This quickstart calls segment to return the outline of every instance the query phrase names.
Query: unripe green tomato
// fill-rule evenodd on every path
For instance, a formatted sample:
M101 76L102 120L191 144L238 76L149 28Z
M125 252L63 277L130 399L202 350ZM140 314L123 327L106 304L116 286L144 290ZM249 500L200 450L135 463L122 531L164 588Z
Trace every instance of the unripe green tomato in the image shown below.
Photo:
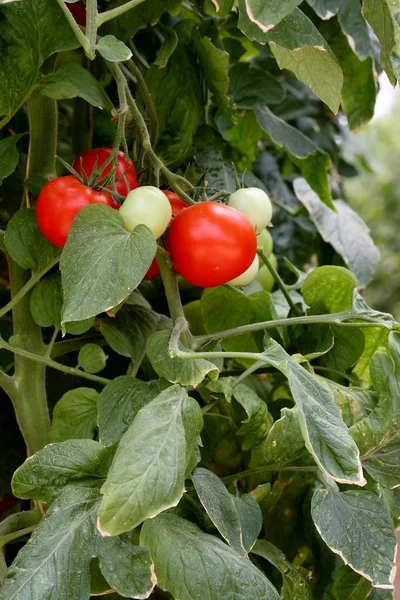
M136 226L140 224L146 225L152 232L157 240L164 232L168 226L172 217L172 211L170 202L164 193L154 186L141 186L129 192L119 211L124 220L125 228L129 231L133 231Z
M272 253L273 249L273 240L272 236L268 230L264 229L261 233L257 235L257 244L262 247L267 257Z
M258 272L256 278L262 286L266 291L272 291L275 284L274 278L268 269L266 265L262 265ZM275 255L271 254L269 257L270 262L275 269L277 269L277 260Z
M227 283L228 285L233 286L243 286L247 285L253 281L256 277L258 272L259 266L259 258L257 254L249 268L240 275Z
M256 234L260 234L270 222L272 217L272 205L268 195L262 190L258 188L242 188L233 193L228 200L228 205L236 209L247 217L255 229Z

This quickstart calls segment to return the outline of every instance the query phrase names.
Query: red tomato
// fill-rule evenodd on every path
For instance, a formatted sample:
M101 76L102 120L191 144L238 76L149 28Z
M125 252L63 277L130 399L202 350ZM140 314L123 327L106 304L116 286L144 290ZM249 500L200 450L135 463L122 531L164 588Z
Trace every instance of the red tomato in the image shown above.
M74 17L75 21L80 25L84 27L86 27L86 8L82 5L77 2L71 3L73 2L66 2L67 7Z
M154 278L160 274L160 272L156 258L154 258L146 274L143 279L146 280L150 280Z
M56 178L48 182L42 189L39 195L36 206L36 216L39 227L44 236L51 242L57 246L64 247L72 221L78 212L84 207L93 204L102 204L110 206L116 209L120 207L107 192L100 191L96 191L89 187L84 185L73 176L69 175Z
M117 157L117 167L115 172L116 188L119 194L125 198L130 191L138 187L136 173L132 160L126 158L124 153L120 151ZM99 148L90 150L79 156L75 159L72 166L82 177L84 172L89 179L97 161L97 169L109 158L112 148ZM111 162L101 173L97 181L109 174L111 169ZM112 189L112 186L108 186L108 189ZM81 168L82 161L82 170Z
M242 213L228 206L212 202L202 202L184 210L172 220L166 240L166 246L172 257L174 263L174 267L188 282L200 287L213 287L226 283L246 271L253 261L257 250L257 238L251 223Z
M181 211L189 207L188 206L183 200L182 200L178 194L172 191L168 190L161 190L167 197L171 205L173 218L174 217L178 215Z

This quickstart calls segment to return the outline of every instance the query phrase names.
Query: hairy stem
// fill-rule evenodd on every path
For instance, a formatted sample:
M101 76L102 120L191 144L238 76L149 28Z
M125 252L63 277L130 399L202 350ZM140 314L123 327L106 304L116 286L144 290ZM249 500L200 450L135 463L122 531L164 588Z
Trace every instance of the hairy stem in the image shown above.
M143 3L146 0L130 0L122 5L115 8L99 14L97 15L96 24L98 28L103 24L123 14L129 10ZM148 0L149 2L152 0Z
M150 121L151 131L151 141L154 146L156 145L158 137L158 127L159 129L158 119L154 104L150 92L141 72L133 60L129 60L123 70L130 76L133 76L136 81L139 90L143 98Z
M46 179L56 176L56 163L57 123L57 104L55 100L41 95L39 91L35 91L30 97L27 103L30 127L30 138L27 163L27 176L32 175L39 175ZM37 148L42 148L46 146L46 152L42 153L37 152Z
M57 0L57 1L70 25L83 49L84 49L86 55L90 54L89 53L89 45L88 40L76 22L72 14L67 7L64 0Z

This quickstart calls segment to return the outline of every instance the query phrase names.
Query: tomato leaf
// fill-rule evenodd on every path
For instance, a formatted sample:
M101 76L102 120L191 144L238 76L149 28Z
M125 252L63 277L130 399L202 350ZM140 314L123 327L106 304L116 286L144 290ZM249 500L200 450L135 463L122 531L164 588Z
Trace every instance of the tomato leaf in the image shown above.
M381 44L381 52L380 57L382 66L386 72L392 85L396 85L398 76L396 64L399 60L397 42L397 30L398 24L396 21L396 4L385 0L363 0L363 5L362 9L363 15L373 29Z
M12 174L15 170L17 166L19 159L19 154L17 150L16 145L18 142L25 134L21 133L23 134L13 135L5 138L0 141L0 186L4 178L5 178Z
M128 60L132 57L132 53L130 49L122 42L113 35L107 35L99 39L96 48L105 60L113 62L122 62Z
M117 305L136 288L147 271L156 252L156 243L153 235L146 226L140 225L130 234L124 229L122 217L114 210L109 207L100 205L91 205L82 209L75 218L70 230L66 246L63 251L60 263L64 296L62 323L86 319Z
M322 538L332 551L339 555L351 568L371 581L374 587L383 588L392 588L394 577L394 565L396 545L396 537L393 529L392 520L386 507L380 498L369 491L359 490L352 490L340 492L331 488L316 490L313 496L311 506L312 517L318 531Z
M55 327L59 329L61 325L62 296L61 281L59 274L53 274L42 279L35 287L30 298L30 308L33 319L40 327Z
M262 572L246 557L241 556L233 549L214 536L204 533L195 525L175 515L165 514L145 522L141 532L141 543L149 547L151 556L154 562L159 587L182 600L203 600L205 593L210 600L220 600L228 597L234 600L279 600L279 594Z
M285 90L281 83L277 79L267 72L256 68L252 68L250 64L246 63L237 63L230 68L229 75L229 91L235 104L240 108L251 108L256 104L262 102L269 105L274 104L278 104L284 100L285 96Z
M99 526L102 534L116 535L133 529L144 521L177 504L184 493L184 484L188 456L197 442L197 438L202 426L201 412L196 402L179 386L174 386L161 393L140 410L121 439L106 481L102 488L103 498L99 513ZM190 431L195 436L196 442L188 445L185 418L189 419ZM195 423L193 423L193 409L195 413Z
M69 439L93 439L96 427L97 415L97 400L99 396L98 392L91 388L86 388L82 387L66 392L54 407L50 435L51 442L62 442Z
M353 301L354 290L357 286L357 279L351 271L342 267L334 266L326 266L318 267L309 273L304 281L302 288L302 294L306 303L311 307L310 314L335 313L351 309Z
M346 565L342 565L337 571L332 585L332 589L335 600L365 600L371 592L372 588L371 582L361 576Z
M280 22L282 19L288 15L300 4L302 0L287 0L283 3L279 0L247 0L245 5L248 18L260 28L263 32L267 32Z
M101 371L105 368L107 359L108 358L105 354L102 348L97 344L92 343L88 343L83 346L80 350L78 356L78 366L88 373L96 373Z

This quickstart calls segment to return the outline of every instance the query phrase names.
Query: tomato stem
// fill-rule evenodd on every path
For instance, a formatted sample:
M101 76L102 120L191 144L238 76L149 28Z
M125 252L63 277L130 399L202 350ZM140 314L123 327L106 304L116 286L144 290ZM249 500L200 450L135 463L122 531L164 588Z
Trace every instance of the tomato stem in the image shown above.
M111 9L105 12L100 13L97 15L96 24L98 28L103 24L123 14L129 10L137 6L146 0L130 0L124 4L113 9Z
M84 50L86 55L89 56L90 49L88 40L87 38L80 28L75 19L63 0L57 0L57 1L77 38Z
M156 146L159 128L158 118L152 98L145 80L140 70L133 60L129 60L123 67L125 73L136 81L139 90L145 103L151 126L151 141L154 146Z
M261 246L257 248L257 253L266 266L269 271L273 277L277 285L282 292L288 303L292 311L295 316L300 316L300 312L294 303L290 295L284 282L274 267Z

